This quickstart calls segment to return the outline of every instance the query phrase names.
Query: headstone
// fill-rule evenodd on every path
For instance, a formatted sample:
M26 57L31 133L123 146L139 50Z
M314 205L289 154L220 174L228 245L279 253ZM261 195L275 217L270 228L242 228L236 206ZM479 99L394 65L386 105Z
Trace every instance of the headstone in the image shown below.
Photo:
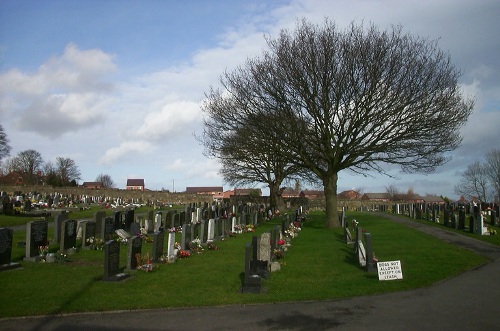
M136 236L132 236L128 242L127 251L127 263L126 270L136 270L138 266L138 262L137 255L138 253L140 257L142 253L142 241L141 237Z
M145 221L145 225L144 227L147 233L150 234L154 233L154 221L151 219L146 219Z
M465 228L465 212L464 208L460 208L459 210L458 227L459 230L464 230Z
M249 242L245 246L245 261L244 278L241 290L242 293L260 293L261 289L261 284L262 280L260 276L256 274L252 273L251 266L250 267L252 252L252 246Z
M123 229L119 229L115 230L115 232L120 238L122 242L128 242L128 241L132 236L127 232Z
M261 234L258 246L258 257L257 255L258 260L266 261L271 262L272 251L271 250L271 234L270 232L266 232Z
M189 224L183 224L182 227L181 245L181 249L185 250L189 250L189 244L191 240L191 225Z
M63 222L68 219L68 217L64 210L60 213L57 213L54 217L54 237L57 243L60 243L61 238L62 226Z
M136 236L141 234L140 225L140 224L136 222L132 222L130 226L130 232L131 234Z
M363 243L360 239L360 241L358 241L358 246L357 244L358 249L357 256L358 254L358 259L360 266L365 267L367 262L366 251Z
M103 281L119 281L128 278L130 274L122 273L120 267L120 243L112 240L110 240L104 243L104 272Z
M215 220L213 219L209 219L208 224L208 231L207 242L212 242L214 239L215 224Z
M62 224L62 230L60 244L60 250L67 253L69 249L76 249L76 239L77 231L76 233L77 225L77 221L75 220L65 220Z
M111 217L105 217L103 221L103 225L101 228L102 232L100 235L103 240L106 241L112 240L115 232L115 226L114 219Z
M161 213L157 213L155 216L154 228L154 232L160 232L160 230L162 227L162 215Z
M83 221L82 224L82 248L90 248L90 244L87 240L92 237L96 238L96 222L94 221Z
M38 220L27 223L26 228L26 240L25 255L24 260L27 261L38 262L40 258L39 249L40 246L48 246L47 236L48 230L48 225L47 221L43 220Z
M152 261L156 262L160 260L160 258L163 254L164 248L164 232L155 232L153 235L152 256Z
M175 232L169 232L168 235L167 257L170 259L171 258L176 256L175 251Z
M374 262L373 255L373 251L372 238L370 233L366 233L364 234L366 246L366 270L369 272L373 272L377 270Z
M134 222L134 217L135 213L133 209L130 209L125 211L124 220L124 224L123 229L126 231L130 231L131 224Z
M11 260L12 249L13 235L13 230L6 228L0 228L0 271L2 271L20 267L20 263L12 263Z

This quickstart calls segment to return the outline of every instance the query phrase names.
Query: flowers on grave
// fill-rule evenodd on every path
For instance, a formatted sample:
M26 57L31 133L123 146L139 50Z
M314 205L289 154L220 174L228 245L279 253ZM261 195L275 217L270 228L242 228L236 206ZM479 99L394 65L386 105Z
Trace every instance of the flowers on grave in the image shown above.
M490 227L488 227L488 233L491 235L496 235L497 233L498 232L494 229Z
M169 233L173 233L177 232L177 229L174 227L170 228L168 230Z
M286 244L285 240L281 239L278 240L278 245L281 246L282 246Z
M177 255L180 258L186 258L190 257L190 252L186 250L180 249L179 248Z
M208 242L207 245L207 249L210 250L218 250L218 246L213 242Z
M243 226L238 224L234 226L234 233L242 233L243 231Z
M92 249L97 250L103 250L104 243L103 239L102 239L98 237L92 237L94 236L87 238L86 242L89 244Z
M64 263L72 261L67 257L67 255L63 253L59 253L54 256L54 261L57 263Z
M175 242L174 245L174 249L180 250L181 248L181 246L179 242Z
M255 230L254 225L249 224L245 226L243 232L254 232Z
M274 249L273 253L274 259L277 259L278 260L283 258L284 256L284 251L281 249Z
M49 247L48 245L42 245L38 247L39 251L39 255L41 256L45 256L47 254Z
M201 240L198 238L197 238L193 240L189 243L190 250L199 254L203 251L203 248L201 244Z
M149 254L144 255L146 256L141 256L140 252L139 254L138 252L135 256L137 263L137 270L143 270L147 272L151 272L153 269L153 265L149 256Z

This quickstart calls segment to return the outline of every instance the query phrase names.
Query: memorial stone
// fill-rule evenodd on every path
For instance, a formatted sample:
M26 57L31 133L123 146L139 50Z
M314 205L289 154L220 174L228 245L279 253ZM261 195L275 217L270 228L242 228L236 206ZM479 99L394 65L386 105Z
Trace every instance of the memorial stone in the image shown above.
M127 264L126 269L129 270L136 270L138 266L138 262L137 255L142 256L142 241L141 237L137 236L132 236L129 240L127 246Z
M48 225L47 221L43 220L38 220L27 223L26 228L26 238L25 255L24 260L27 261L37 262L40 258L40 254L39 250L40 246L48 246L47 236L48 230Z

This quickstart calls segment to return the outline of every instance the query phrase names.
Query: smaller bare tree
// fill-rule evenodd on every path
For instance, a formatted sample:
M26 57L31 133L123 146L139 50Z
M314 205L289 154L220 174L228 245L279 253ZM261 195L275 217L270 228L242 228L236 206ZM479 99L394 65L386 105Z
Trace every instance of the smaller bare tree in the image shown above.
M484 165L477 161L467 167L465 171L461 173L461 179L458 185L455 186L455 193L461 195L470 200L474 197L476 197L481 201L487 201L487 196L488 180L486 168Z

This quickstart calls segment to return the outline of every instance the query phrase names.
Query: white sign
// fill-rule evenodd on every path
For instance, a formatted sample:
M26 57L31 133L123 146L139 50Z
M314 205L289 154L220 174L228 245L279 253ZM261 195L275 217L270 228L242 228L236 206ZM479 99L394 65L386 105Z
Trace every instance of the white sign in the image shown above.
M387 262L378 262L377 264L378 274L379 280L386 280L403 279L402 269L400 261L389 261Z

